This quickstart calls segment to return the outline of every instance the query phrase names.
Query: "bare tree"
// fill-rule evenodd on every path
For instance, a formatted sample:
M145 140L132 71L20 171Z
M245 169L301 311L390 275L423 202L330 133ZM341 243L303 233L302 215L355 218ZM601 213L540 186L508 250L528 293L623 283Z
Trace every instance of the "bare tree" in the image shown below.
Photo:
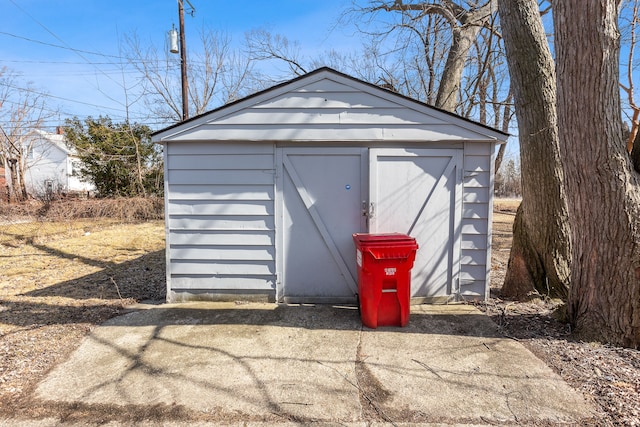
M214 31L203 30L200 35L201 47L188 50L189 105L196 115L201 114L210 109L237 99L247 94L244 83L252 71L252 62L247 56L232 48L231 40L228 35ZM170 53L166 48L161 50L152 45L145 47L135 34L125 37L128 59L141 76L143 100L153 117L168 122L174 122L182 120L182 98L180 80L180 66L179 57Z
M273 68L277 69L280 73L267 76L255 72L254 78L260 81L263 87L302 75L312 70L326 66L351 74L361 79L398 92L409 94L411 90L407 79L402 80L399 63L395 67L386 62L378 49L378 44L372 42L363 46L361 52L343 53L331 50L319 54L315 57L308 57L302 54L303 49L298 41L291 41L286 37L280 34L274 34L264 29L258 29L247 33L246 41L250 57L256 61L266 61L271 63ZM284 64L284 69L277 67ZM409 72L404 68L405 73Z
M497 23L497 1L414 0L410 1L370 0L361 6L356 1L349 15L370 17L358 27L378 46L386 46L386 52L379 47L377 53L379 57L393 56L392 64L401 64L400 73L394 72L401 92L430 104L495 127L508 133L513 113L512 100L502 42ZM499 170L506 146L502 145L496 157L495 170ZM397 18L389 20L389 15Z
M408 13L394 12L390 14L385 9L370 7L355 10L359 15L369 15L375 27L374 31L359 26L363 34L369 38L370 48L365 52L375 62L375 66L384 83L397 82L393 85L404 94L432 105L436 105L441 78L447 57L447 45L450 34L448 22L441 16L436 14L428 14L416 19ZM396 18L385 25L386 20L389 16ZM378 17L381 14L387 15Z
M463 72L470 52L481 28L490 26L497 4L496 0L490 0L480 3L473 1L458 2L451 0L427 1L413 1L405 2L401 0L370 0L366 6L355 6L353 11L362 14L375 14L381 11L399 13L400 21L393 24L387 31L378 34L389 34L394 31L401 30L417 35L421 40L426 53L433 50L431 37L438 32L424 30L441 29L443 24L448 27L449 46L446 50L446 62L439 73L437 69L431 68L433 76L441 74L434 106L453 112L457 106ZM426 54L424 59L429 59L430 55ZM431 62L432 67L436 64Z
M28 192L25 177L30 165L29 156L40 136L35 130L42 127L46 120L55 116L57 112L48 108L46 102L46 94L35 89L29 84L22 85L17 74L3 67L0 71L0 162L8 173L8 186L10 200L25 200L28 196Z
M474 42L461 84L460 106L456 109L463 117L475 118L481 123L489 125L508 134L513 116L513 97L510 87L508 72L502 39L499 34L496 19L498 14L493 14L489 28L482 28ZM495 161L494 169L497 174L501 166L507 144L502 144L499 148Z
M260 61L270 61L274 60L286 65L287 69L284 74L290 76L299 76L305 74L309 71L304 63L307 60L302 56L299 42L295 41L291 41L286 37L280 34L273 34L265 29L256 29L246 33L246 42L250 57L255 60Z

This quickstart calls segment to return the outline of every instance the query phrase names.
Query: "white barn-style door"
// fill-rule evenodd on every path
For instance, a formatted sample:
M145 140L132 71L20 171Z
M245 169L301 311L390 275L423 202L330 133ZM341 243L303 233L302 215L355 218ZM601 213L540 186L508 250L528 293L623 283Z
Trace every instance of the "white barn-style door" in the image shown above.
M462 170L463 154L461 149L370 149L370 182L369 187L370 205L369 232L374 233L401 232L416 238L419 248L412 272L411 298L434 298L445 297L457 292L460 260L460 241L461 231L459 227L462 208Z
M415 237L420 246L412 272L412 298L432 298L445 297L457 291L460 259L460 231L454 224L459 224L462 204L462 149L370 149L364 148L314 147L310 148L278 148L277 205L279 209L277 221L277 298L281 301L293 302L352 301L357 291L357 271L352 234L358 232L384 233L391 232L405 233Z
M366 231L366 219L362 212L363 200L367 200L366 171L367 167L366 148L337 148L281 148L278 154L278 175L277 182L280 211L278 217L279 229L277 247L278 269L277 298L282 301L293 302L352 301L357 291L357 276L355 254L352 238L353 233Z

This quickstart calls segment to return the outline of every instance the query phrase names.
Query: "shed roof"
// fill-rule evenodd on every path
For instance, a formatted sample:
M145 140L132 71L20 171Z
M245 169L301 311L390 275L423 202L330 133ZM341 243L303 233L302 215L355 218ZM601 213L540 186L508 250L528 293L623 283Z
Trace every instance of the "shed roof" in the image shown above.
M325 67L153 133L152 140L159 143L171 141L394 141L411 141L422 142L433 141L506 142L508 134L492 128Z

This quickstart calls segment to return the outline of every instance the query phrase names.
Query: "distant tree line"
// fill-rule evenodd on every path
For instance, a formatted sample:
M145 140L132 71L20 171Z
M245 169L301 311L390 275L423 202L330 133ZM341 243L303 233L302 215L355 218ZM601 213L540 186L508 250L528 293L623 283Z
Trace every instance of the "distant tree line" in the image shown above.
M496 197L513 198L520 198L522 195L521 175L519 165L514 158L510 158L505 162L503 162L501 168L496 172L494 186Z

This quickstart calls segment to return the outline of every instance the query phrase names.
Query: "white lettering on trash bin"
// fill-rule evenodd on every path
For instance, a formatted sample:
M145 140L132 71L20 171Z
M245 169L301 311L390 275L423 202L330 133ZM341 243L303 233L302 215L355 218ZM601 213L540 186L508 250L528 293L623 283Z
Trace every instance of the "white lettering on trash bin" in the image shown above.
M384 271L386 276L394 276L396 273L396 268L385 268Z
M357 265L360 267L362 267L362 254L361 250L357 249L356 257Z

